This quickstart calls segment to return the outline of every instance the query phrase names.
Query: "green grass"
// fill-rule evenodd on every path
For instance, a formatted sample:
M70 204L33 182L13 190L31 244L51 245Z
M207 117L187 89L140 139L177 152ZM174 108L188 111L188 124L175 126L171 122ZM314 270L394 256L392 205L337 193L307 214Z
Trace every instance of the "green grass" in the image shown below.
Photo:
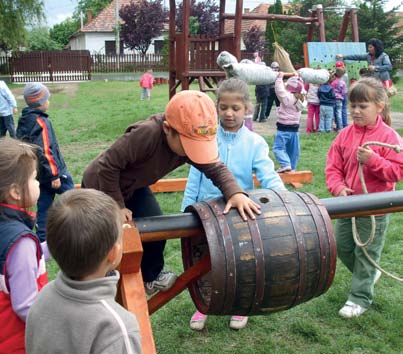
M401 353L403 348L402 333L403 323L401 285L386 277L382 277L376 288L375 302L369 311L358 319L348 320L341 319L337 313L346 300L351 280L351 276L342 264L338 262L336 275L333 284L326 294L286 311L266 316L251 317L248 325L244 330L237 332L228 329L229 317L209 316L206 330L199 332L190 331L188 324L194 308L187 290L151 316L153 331L158 353L170 354L215 353L285 353ZM49 113L70 171L76 183L80 182L83 170L95 156L106 148L132 123L145 118L153 113L163 111L168 98L168 85L157 86L153 89L151 102L139 102L139 83L110 81L57 85L49 85L52 93ZM301 134L301 158L298 169L313 171L313 183L304 185L301 190L312 193L321 198L330 197L325 186L324 169L327 151L335 134L312 135ZM403 240L401 234L403 213L397 213L392 216L381 265L396 274L403 274L402 258ZM167 268L182 272L180 240L167 241L165 256ZM183 193L165 193L157 196L166 214L178 214ZM392 111L403 111L401 96L392 97ZM187 175L188 167L184 166L171 173L169 177L183 177ZM50 277L54 277L58 266L52 261L48 266ZM20 97L22 86L13 85L13 89ZM271 147L274 137L266 137ZM403 189L401 182L397 188ZM398 88L403 92L401 83Z

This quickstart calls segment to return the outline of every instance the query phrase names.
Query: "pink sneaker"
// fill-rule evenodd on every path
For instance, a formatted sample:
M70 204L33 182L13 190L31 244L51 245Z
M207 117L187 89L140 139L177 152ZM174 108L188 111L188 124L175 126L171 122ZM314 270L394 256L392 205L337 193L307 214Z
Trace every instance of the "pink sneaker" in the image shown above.
M237 330L245 328L246 325L248 321L248 317L246 316L239 316L235 315L231 317L229 328Z
M204 329L205 323L207 319L207 315L205 315L198 311L196 311L191 318L190 323L190 328L194 330L200 331Z

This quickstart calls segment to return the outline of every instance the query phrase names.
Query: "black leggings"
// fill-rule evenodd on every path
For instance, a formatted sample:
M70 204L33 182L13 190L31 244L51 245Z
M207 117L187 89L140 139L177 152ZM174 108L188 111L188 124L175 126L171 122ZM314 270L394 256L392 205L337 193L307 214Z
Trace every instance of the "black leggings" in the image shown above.
M163 254L166 242L166 240L161 240L163 241L148 242L142 244L143 248L143 256L141 266L142 275L145 282L150 282L156 279L163 268L164 264L164 258ZM163 215L163 213L154 195L148 186L136 190L131 198L131 199L125 201L125 206L133 212L133 218Z

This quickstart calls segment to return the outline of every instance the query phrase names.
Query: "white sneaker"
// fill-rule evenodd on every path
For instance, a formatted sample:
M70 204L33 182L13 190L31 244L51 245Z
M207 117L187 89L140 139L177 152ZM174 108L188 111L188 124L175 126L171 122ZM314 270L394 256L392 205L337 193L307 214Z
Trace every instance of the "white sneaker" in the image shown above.
M161 271L157 278L153 281L149 282L144 282L144 285L147 295L151 295L158 291L166 291L170 289L174 284L177 278L177 275L172 272L168 271Z
M358 317L368 310L365 308L361 306L350 301L347 301L342 309L340 309L339 314L341 317L348 318Z
M378 269L377 268L374 280L374 284L376 284L379 280L382 274L382 272Z
M207 318L207 315L203 314L197 310L193 315L190 321L190 328L193 330L201 331L204 329Z
M245 328L245 325L246 327L248 321L248 317L246 316L239 316L235 315L231 317L231 318L229 326L231 329L238 330Z

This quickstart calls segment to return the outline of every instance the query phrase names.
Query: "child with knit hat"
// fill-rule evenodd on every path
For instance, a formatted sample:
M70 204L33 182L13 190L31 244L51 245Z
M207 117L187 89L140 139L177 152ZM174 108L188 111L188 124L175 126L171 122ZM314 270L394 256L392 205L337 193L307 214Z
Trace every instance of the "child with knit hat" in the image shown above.
M238 209L242 219L247 220L247 215L254 219L254 213L260 213L259 206L247 197L225 165L219 161L216 137L218 122L215 104L210 97L199 91L186 90L178 93L167 104L165 112L156 114L143 121L130 125L122 136L87 167L83 176L82 187L100 190L111 196L118 204L124 221L130 221L133 217L144 217L162 215L160 207L149 186L183 164L188 163L205 173L221 191L227 202L223 213L225 214L233 207ZM141 269L147 295L170 289L178 278L174 273L163 270L164 264L163 253L166 241L161 241L143 243L143 255Z
M23 94L25 101L28 107L24 108L18 122L17 133L17 138L40 147L37 153L38 155L39 167L38 179L40 183L40 196L37 203L37 234L42 243L46 238L45 231L47 214L48 210L52 203L56 194L60 194L75 187L71 176L68 171L57 141L56 135L47 112L49 105L50 92L46 86L41 83L29 83L25 86Z
M283 78L284 74L280 72L275 82L275 91L281 105L277 108L277 131L274 138L273 153L280 166L277 172L280 173L295 171L298 163L300 152L300 146L298 129L299 129L301 115L304 99L303 90L304 84L301 78L297 76L290 77L284 85Z

